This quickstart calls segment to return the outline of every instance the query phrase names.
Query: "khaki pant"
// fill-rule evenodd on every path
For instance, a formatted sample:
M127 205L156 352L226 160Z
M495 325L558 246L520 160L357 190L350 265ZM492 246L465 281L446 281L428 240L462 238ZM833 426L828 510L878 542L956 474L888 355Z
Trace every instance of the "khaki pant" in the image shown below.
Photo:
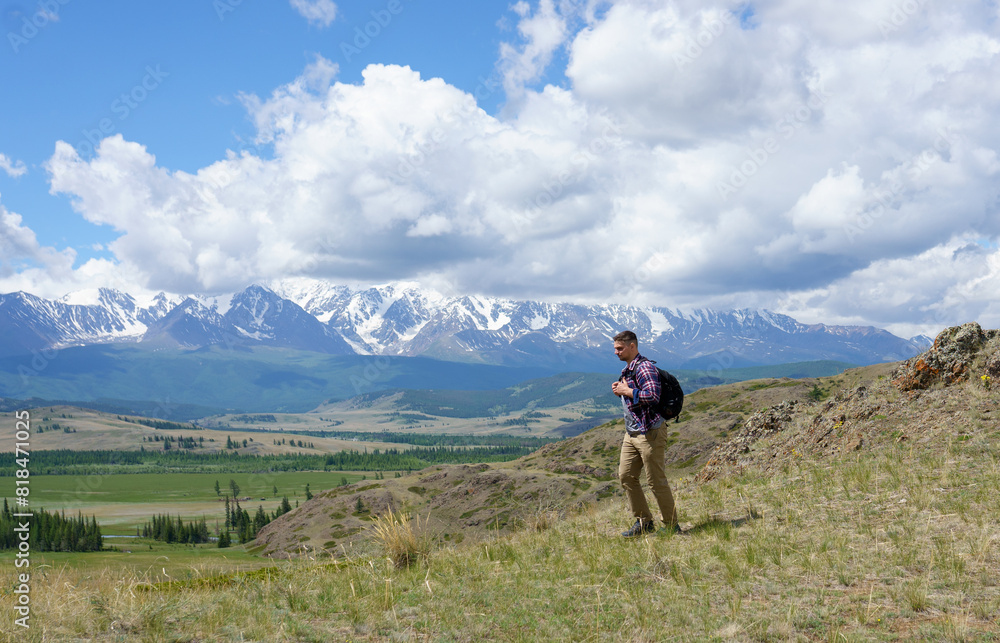
M667 434L666 428L662 425L658 428L653 430L644 435L631 436L626 433L621 449L619 471L619 478L627 496L634 517L645 522L654 520L640 483L639 472L645 467L647 481L660 510L663 521L668 526L677 525L677 519L673 496L665 474L665 446Z

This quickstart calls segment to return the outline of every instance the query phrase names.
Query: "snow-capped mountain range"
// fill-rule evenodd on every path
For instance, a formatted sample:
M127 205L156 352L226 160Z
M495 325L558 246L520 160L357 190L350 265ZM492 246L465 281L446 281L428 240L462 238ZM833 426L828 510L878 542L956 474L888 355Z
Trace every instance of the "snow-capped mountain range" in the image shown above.
M162 293L144 300L110 289L74 293L52 301L22 292L0 295L0 358L67 347L103 343L131 343L152 348L191 349L214 345L233 347L275 346L338 355L352 354L422 356L456 361L543 366L565 370L605 369L614 361L609 338L622 329L632 329L640 336L640 350L666 367L709 369L827 359L863 364L906 359L926 348L926 338L903 339L875 327L804 325L789 317L764 310L682 311L661 307L641 308L619 305L592 306L512 300L477 296L448 297L412 283L393 283L360 290L316 280L293 279L251 286L230 296L212 298L168 296Z

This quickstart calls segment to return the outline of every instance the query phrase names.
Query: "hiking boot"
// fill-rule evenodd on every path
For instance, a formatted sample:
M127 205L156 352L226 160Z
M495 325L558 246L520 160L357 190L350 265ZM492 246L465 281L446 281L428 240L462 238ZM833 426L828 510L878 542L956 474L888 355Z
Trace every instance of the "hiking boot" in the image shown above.
M671 525L665 525L658 530L658 535L678 535L684 533L678 524Z
M640 519L637 519L634 525L626 531L622 533L622 536L626 538L633 538L641 535L645 533L651 533L655 531L655 527L652 521L644 522Z

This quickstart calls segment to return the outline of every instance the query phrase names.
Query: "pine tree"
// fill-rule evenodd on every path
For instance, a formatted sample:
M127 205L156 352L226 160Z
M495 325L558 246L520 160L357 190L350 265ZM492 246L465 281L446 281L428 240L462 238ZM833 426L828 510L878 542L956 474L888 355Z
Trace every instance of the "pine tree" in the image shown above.
M253 519L253 530L254 538L262 528L268 524L269 520L261 505L259 507Z
M232 510L231 523L232 529L238 533L242 530L243 524L243 512L240 507L238 500L235 500Z
M87 535L87 546L90 551L100 551L103 547L103 538L96 520L96 517L92 516L91 523Z

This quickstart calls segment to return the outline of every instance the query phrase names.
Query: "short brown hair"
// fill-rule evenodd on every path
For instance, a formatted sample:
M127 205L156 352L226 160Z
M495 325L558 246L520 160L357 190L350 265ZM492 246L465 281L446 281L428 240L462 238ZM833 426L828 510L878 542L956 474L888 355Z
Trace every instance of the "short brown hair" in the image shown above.
M636 335L633 331L625 330L620 332L613 337L613 342L621 342L627 345L627 344L638 343L638 339Z

